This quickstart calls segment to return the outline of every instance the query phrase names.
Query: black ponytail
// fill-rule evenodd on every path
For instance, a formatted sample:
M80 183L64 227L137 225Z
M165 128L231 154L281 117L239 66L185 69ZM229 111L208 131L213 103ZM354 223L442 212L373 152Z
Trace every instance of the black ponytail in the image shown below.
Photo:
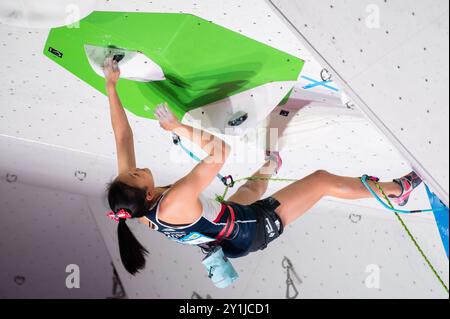
M145 257L148 253L147 249L143 247L133 234L127 225L125 219L120 219L118 225L118 239L120 255L123 264L125 268L130 274L134 275L140 270L144 268L146 262Z
M122 209L126 210L131 214L132 218L142 217L145 213L149 205L146 201L147 188L143 189L132 187L122 182L115 180L108 185L107 190L108 204L115 213ZM130 274L134 275L145 267L145 257L148 253L147 249L140 244L129 228L126 223L126 219L120 219L118 225L118 237L120 256L123 264L125 268Z

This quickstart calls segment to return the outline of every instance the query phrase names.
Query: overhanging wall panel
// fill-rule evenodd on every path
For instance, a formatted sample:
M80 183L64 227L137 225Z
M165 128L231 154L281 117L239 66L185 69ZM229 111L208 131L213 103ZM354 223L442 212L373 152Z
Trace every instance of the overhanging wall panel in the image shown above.
M355 101L361 109L391 140L419 173L448 205L449 151L449 111L448 74L449 70L448 19L448 1L373 1L369 3L356 0L343 1L273 0L274 10L286 19L301 41L307 44L319 61L331 68L335 81L339 83ZM372 18L378 19L379 27L374 27Z

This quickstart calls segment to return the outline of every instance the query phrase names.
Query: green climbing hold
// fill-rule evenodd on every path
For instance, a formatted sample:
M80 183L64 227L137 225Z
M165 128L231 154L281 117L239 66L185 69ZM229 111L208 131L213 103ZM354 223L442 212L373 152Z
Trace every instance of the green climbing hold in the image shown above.
M123 79L117 85L124 107L137 116L154 119L153 111L156 104L167 101L176 115L181 119L186 112L268 83L280 81L296 81L305 62L286 53L215 24L190 14L143 13L137 12L94 12L79 22L79 28L59 27L50 31L44 50L45 55L96 89L105 94L104 79L94 72L86 56L85 45L100 47L110 47L139 52L161 67L165 76L165 80L150 82L140 82Z

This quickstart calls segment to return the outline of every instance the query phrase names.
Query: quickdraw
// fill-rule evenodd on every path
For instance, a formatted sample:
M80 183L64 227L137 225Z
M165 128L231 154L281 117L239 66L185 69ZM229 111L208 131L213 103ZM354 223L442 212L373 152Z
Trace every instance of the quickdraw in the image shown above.
M183 145L180 138L177 134L173 133L172 137L173 141L174 144L181 147L189 156L198 162L202 161L201 160L201 159ZM217 174L217 178L227 187L232 187L236 184L235 183L232 176L231 175L225 176L225 177L220 174Z

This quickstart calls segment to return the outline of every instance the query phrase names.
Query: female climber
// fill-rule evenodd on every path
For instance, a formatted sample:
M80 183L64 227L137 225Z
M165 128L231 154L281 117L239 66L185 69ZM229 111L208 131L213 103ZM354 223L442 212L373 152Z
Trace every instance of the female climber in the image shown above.
M208 155L186 175L171 185L163 187L155 186L152 172L147 168L137 168L133 142L133 134L115 87L120 75L117 63L111 59L106 59L104 67L107 94L109 99L112 123L117 148L118 176L107 186L107 198L112 211L107 215L118 222L118 238L121 259L126 270L133 275L145 267L145 256L148 252L137 240L126 224L127 219L137 219L152 229L162 233L169 238L184 244L194 238L191 243L204 247L212 243L219 244L227 257L236 258L266 248L268 244L280 236L285 228L305 213L325 195L350 200L368 198L372 196L358 178L336 176L324 170L319 170L306 177L291 184L268 197L261 199L267 190L268 180L272 175L278 173L282 163L278 153L267 151L265 165L259 170L231 196L222 203L206 197L201 194L214 179L224 164L230 153L230 147L223 140L206 132L181 123L170 111L167 104L157 106L155 115L163 129L198 144ZM411 193L422 181L414 172L392 182L380 183L385 192L399 205L405 205ZM370 185L376 193L381 193L369 180Z

